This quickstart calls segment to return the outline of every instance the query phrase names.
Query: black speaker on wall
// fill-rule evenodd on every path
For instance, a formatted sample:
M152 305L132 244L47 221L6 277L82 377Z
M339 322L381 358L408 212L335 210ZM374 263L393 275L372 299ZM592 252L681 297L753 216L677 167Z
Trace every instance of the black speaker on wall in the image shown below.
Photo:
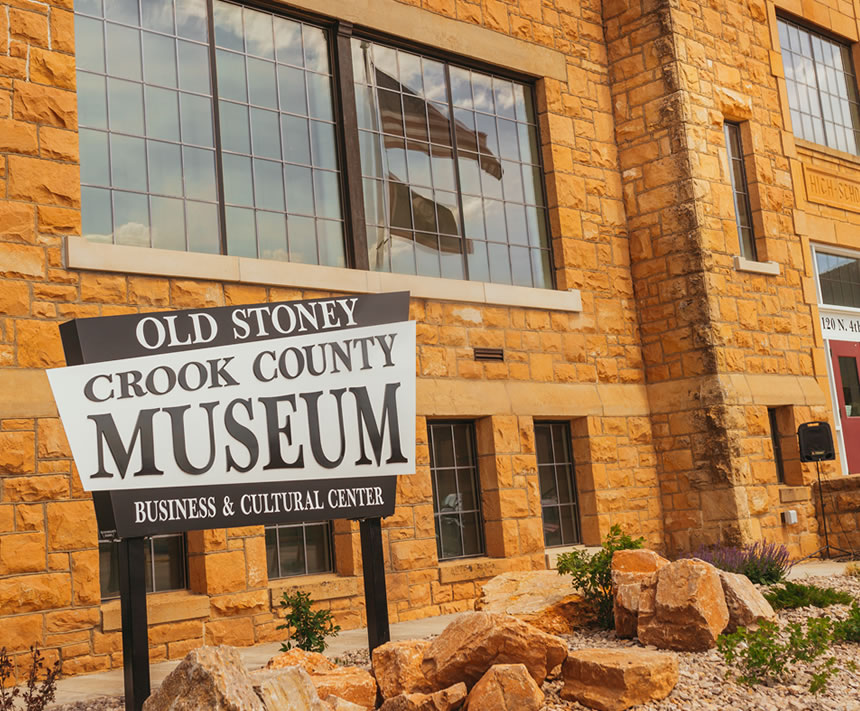
M831 428L829 422L808 422L800 425L797 432L799 444L801 462L826 461L835 460L835 451Z

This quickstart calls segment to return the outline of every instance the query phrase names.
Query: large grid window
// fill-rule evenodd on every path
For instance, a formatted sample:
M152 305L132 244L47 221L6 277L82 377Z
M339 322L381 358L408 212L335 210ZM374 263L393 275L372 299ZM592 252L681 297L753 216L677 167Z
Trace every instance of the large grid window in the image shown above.
M536 450L542 506L545 546L556 546L571 545L581 543L579 513L574 463L571 444L570 426L566 423L560 422L535 422Z
M482 555L484 547L474 428L473 422L435 422L427 424L430 444L430 465L432 481L437 551L440 560Z
M860 109L855 75L848 46L792 22L779 18L778 24L789 105L794 133L801 138L836 149L856 154L860 153Z
M269 579L311 574L319 574L333 571L332 539L330 522L318 523L294 524L265 527L266 539L267 565Z
M860 259L851 257L820 252L816 252L816 257L822 303L830 305L860 308Z
M733 193L737 227L739 232L740 250L743 257L755 261L757 256L748 188L740 126L736 123L726 122L724 127Z
M210 35L206 0L75 0L81 164L83 234L90 239L121 244L229 254L344 266L345 256L328 47L323 29L218 0L214 0L214 48ZM213 52L216 82L212 82Z
M552 287L552 272L534 110L528 87L506 79L360 39L352 39L353 64L361 153L369 263L370 269L544 287Z
M75 0L83 234L93 241L551 288L553 275L536 115L531 86L508 77L372 42L332 23L298 20L225 0Z
M186 555L186 543L184 534L167 534L145 538L145 581L147 594L187 588ZM99 565L101 598L105 600L120 597L119 572L119 544L111 541L99 541Z

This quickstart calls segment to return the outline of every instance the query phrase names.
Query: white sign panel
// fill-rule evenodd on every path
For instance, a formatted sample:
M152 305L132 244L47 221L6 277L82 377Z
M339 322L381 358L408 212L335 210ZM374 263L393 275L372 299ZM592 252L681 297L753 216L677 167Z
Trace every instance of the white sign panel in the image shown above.
M840 312L831 312L820 310L820 318L823 338L830 340L836 340L856 342L860 342L860 315L850 315Z
M400 322L143 356L49 370L48 375L84 489L94 491L218 485L412 474L415 470L415 321ZM200 329L202 341L206 339L205 323Z

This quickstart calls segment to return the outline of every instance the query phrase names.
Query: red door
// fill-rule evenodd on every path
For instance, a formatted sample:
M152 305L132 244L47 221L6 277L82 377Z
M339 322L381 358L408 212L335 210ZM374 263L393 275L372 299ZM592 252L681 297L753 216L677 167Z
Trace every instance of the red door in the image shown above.
M860 473L860 342L830 341L830 347L845 449L849 473Z

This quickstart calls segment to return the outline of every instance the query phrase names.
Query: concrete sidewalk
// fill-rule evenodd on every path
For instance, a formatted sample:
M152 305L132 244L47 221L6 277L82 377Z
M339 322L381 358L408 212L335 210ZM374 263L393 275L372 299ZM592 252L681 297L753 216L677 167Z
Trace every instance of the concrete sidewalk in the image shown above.
M62 679L57 683L57 692L54 704L65 704L101 696L113 696L123 694L123 668L110 671ZM439 633L458 615L451 614L392 624L390 629L392 641L421 638ZM330 642L325 654L331 658L335 658L347 651L362 648L366 649L368 642L366 628L343 631ZM270 643L239 649L243 662L250 670L264 666L269 659L280 651L280 643ZM153 664L150 669L152 689L157 688L166 676L179 664L180 659Z

